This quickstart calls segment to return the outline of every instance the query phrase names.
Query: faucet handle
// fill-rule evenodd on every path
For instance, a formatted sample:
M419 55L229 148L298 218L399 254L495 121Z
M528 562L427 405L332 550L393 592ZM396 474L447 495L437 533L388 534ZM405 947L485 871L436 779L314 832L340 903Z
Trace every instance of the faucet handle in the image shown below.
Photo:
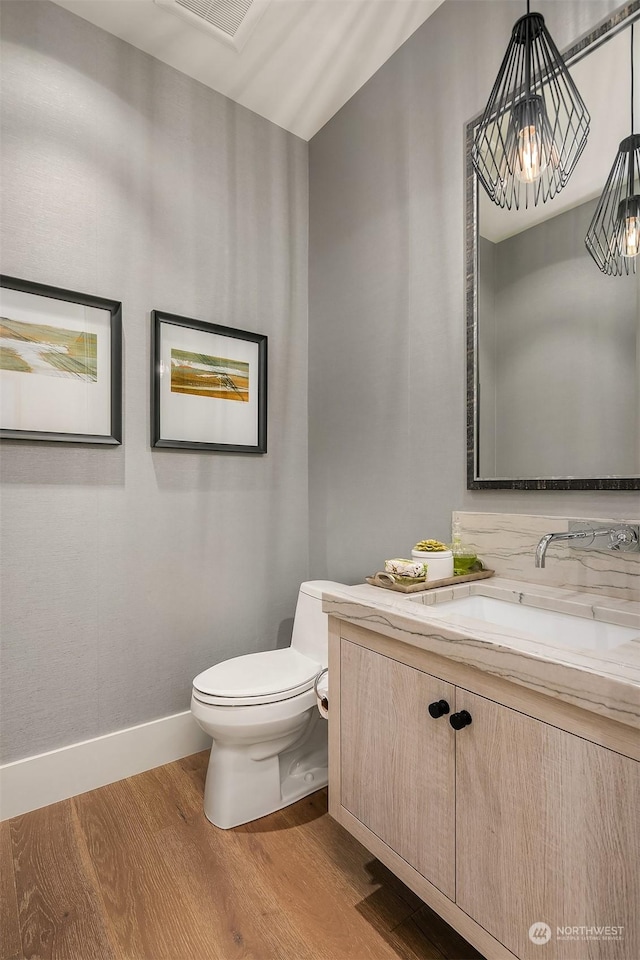
M611 550L619 553L640 552L640 525L635 520L628 522L622 520L605 523L599 520L569 520L570 548L578 550L584 549L601 550Z
M637 552L639 543L638 528L627 524L621 524L618 526L611 528L609 536L609 549L620 552Z

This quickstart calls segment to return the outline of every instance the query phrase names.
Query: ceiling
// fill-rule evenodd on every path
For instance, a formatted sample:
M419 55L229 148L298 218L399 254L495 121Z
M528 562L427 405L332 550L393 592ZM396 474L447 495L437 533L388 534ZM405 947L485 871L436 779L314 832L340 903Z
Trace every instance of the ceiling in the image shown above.
M270 0L240 52L150 0L55 0L58 4L308 141L438 7L443 0Z
M479 231L482 236L496 243L596 197L600 196L615 158L620 141L630 134L630 31L627 27L570 67L570 72L591 116L590 131L586 146L566 186L552 201L534 207L506 210L490 201L484 191L480 187L479 220ZM640 76L640 43L634 45L634 70L636 77Z

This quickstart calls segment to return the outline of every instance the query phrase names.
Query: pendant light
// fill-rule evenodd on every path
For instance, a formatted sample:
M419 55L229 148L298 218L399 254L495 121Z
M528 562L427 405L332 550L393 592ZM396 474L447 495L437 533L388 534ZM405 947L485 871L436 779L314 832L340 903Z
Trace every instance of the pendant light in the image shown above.
M609 275L636 273L636 262L640 248L640 134L634 133L634 39L632 22L631 27L631 134L620 142L617 155L585 238L587 249L602 272Z
M535 205L553 198L566 184L586 144L590 120L589 114L540 13L531 13L527 0L527 13L515 23L508 48L474 139L472 158L478 176L491 200L499 206L508 208Z

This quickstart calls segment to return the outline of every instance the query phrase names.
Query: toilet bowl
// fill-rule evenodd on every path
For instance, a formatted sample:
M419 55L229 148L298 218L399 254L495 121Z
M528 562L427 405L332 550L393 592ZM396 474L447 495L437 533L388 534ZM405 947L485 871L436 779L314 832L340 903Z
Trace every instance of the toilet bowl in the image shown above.
M328 581L312 581L301 584L297 603L291 647L241 656L217 664L197 676L193 682L191 712L201 728L213 738L205 788L204 811L208 819L217 826L226 829L267 815L325 786L328 780L327 721L318 713L313 685L318 674L327 664L328 645L327 616L322 613L322 592L344 586Z

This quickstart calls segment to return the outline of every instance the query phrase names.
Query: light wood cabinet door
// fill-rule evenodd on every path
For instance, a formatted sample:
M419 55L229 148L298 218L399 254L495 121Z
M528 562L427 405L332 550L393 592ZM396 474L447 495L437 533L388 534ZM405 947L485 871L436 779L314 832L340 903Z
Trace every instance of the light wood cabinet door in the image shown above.
M455 708L455 686L343 639L341 643L340 695L341 705L341 803L356 817L397 853L452 900L455 896L455 736L446 714L434 720L427 709L431 703L446 699L452 713Z
M636 960L640 957L640 763L459 688L456 708L469 710L473 723L456 734L457 792L457 904L522 960ZM623 927L620 939L608 939L605 930L558 932L558 928L605 927ZM528 933L533 924L550 926L551 938L545 943L532 941Z

